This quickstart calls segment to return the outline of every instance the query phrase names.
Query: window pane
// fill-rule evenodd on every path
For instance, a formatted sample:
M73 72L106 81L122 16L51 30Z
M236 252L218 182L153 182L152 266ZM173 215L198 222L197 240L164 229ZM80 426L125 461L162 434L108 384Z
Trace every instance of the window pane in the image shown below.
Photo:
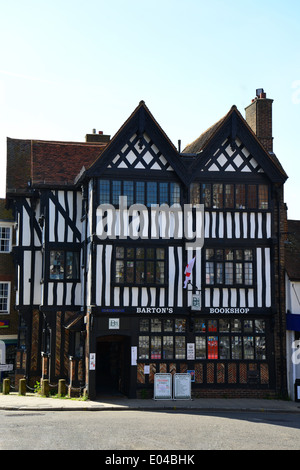
M100 180L99 183L99 200L100 204L105 204L110 203L110 188L109 181L105 180Z
M147 319L140 319L139 323L140 331L146 332L144 331L149 331L149 320Z
M159 336L152 336L151 339L151 359L161 359L161 337Z
M145 264L147 265L146 270L147 268L147 283L154 283L155 278L154 267L154 262L149 262L149 261Z
M139 339L139 359L149 359L149 336L140 336Z
M165 257L165 250L160 248L156 249L156 255L157 259L164 259Z
M66 279L78 279L79 277L79 253L75 252L66 252Z
M246 285L252 285L253 283L253 267L252 263L245 263L245 279L244 281Z
M122 247L116 247L116 258L119 259L123 259L124 257L124 248Z
M231 262L226 262L225 265L225 284L229 284L227 285L233 284L233 263Z
M159 183L159 203L160 205L165 204L169 204L169 200L168 187L169 187L168 183Z
M268 186L266 185L259 185L258 190L259 205L259 209L268 209Z
M175 339L175 359L185 359L185 337L183 336L176 336Z
M259 337L256 337L255 340L256 358L256 359L261 360L265 360L266 358L266 352L265 337L263 336Z
M139 259L143 259L144 257L144 248L137 248L136 251L136 258Z
M258 333L264 333L265 331L265 321L263 320L255 320L255 332Z
M164 319L163 321L164 327L164 331L167 332L172 332L173 330L173 320L171 319Z
M50 279L54 279L63 280L64 278L64 252L62 251L50 251Z
M8 312L8 297L9 287L8 283L1 283L0 286L0 311L3 312Z
M254 343L253 336L244 336L243 340L244 350L244 359L254 359Z
M247 332L248 333L253 331L253 320L244 320L244 332Z
M186 330L186 319L175 319L175 332L179 333L187 331Z
M134 196L133 181L124 181L123 186L123 195L126 196L127 196L127 203L128 207L132 205L134 202Z
M241 320L237 319L232 319L231 322L231 331L234 332L241 332Z
M242 341L241 336L232 336L232 342L231 340L232 346L232 359L242 359Z
M127 261L126 264L126 282L131 283L135 282L134 281L134 262L132 261Z
M161 320L156 318L152 319L151 320L151 332L161 332Z
M233 208L234 206L234 185L232 184L226 184L225 187L225 207L228 208Z
M202 200L204 204L205 207L211 207L211 184L203 184L202 187Z
M210 359L218 359L218 337L216 336L208 336L207 339L207 358Z
M217 330L217 320L208 320L208 331L211 332L216 332Z
M165 281L164 276L164 262L160 261L157 262L156 271L156 283L159 284L164 284Z
M10 246L10 237L11 231L9 227L0 227L0 251L3 252L9 252Z
M122 261L117 260L116 263L116 280L115 278L116 283L124 283L124 262Z
M241 184L237 184L236 187L236 208L239 209L244 209L245 207L245 185Z
M136 283L139 284L144 284L145 282L144 264L144 261L137 261L136 264Z
M200 184L198 183L192 183L190 186L190 202L193 206L197 204L200 204Z
M206 359L206 340L205 336L197 336L195 337L196 345L196 360L199 359Z
M145 183L143 182L136 182L136 203L139 204L145 204Z
M212 249L206 249L206 260L209 260L214 258L214 250Z
M153 204L157 204L157 183L155 182L147 182L147 206L149 207Z
M236 283L239 284L243 283L243 267L242 263L236 263L235 268L236 266Z
M112 204L117 205L119 205L119 197L121 194L121 181L112 181Z
M170 205L176 204L180 204L180 187L178 183L170 183Z
M220 354L220 359L230 359L230 350L229 337L224 336L220 336L219 350Z
M220 319L219 322L219 331L222 332L229 332L230 330L230 320L224 319Z
M212 262L206 262L206 284L214 284L214 263Z
M217 268L216 266L217 272L216 271L217 279L217 281L216 279L217 284L222 284L223 282L223 264L221 263L217 263Z
M163 336L163 359L173 359L174 355L173 354L173 336Z
M214 184L213 187L213 208L222 208L223 206L223 185L221 184Z
M257 186L255 185L248 185L248 208L257 208Z
M195 320L195 332L198 333L205 333L206 329L206 327L205 320L203 319L198 318L196 319Z

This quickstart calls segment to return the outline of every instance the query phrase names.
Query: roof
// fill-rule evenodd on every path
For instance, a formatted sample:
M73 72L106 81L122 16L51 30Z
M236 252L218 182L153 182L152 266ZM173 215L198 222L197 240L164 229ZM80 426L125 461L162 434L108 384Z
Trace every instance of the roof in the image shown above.
M287 239L285 243L285 268L290 280L300 281L300 220L288 220L288 232Z
M210 127L204 132L194 141L190 144L186 146L182 153L183 154L191 154L198 155L210 144L213 139L222 128L227 121L235 112L236 117L237 116L247 129L256 142L261 148L267 156L268 158L275 166L284 179L289 178L282 166L276 155L272 152L268 152L264 147L256 135L247 122L241 114L235 105L233 105L227 114Z
M15 139L7 138L7 193L26 192L31 184L33 187L50 186L73 185L75 177L81 171L82 167L89 167L103 151L107 144L99 143L58 142L54 141L28 140Z

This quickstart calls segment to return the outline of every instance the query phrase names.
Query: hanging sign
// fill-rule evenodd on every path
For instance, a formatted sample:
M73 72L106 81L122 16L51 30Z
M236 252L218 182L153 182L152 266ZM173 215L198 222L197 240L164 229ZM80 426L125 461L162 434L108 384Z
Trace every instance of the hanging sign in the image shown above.
M90 353L89 362L89 370L95 370L96 368L96 353Z
M163 399L172 399L172 375L168 373L158 373L154 375L154 400Z
M191 310L194 311L200 311L201 309L201 295L199 294L192 294Z

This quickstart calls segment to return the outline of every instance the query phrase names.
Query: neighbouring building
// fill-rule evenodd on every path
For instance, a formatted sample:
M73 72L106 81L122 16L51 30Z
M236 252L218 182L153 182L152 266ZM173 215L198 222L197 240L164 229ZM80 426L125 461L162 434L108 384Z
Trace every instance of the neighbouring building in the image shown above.
M15 309L15 274L12 250L14 242L14 219L12 211L6 208L6 199L0 199L0 364L9 364L13 365L15 363L18 334L18 313ZM0 378L11 376L13 378L15 372L4 369L0 371Z
M286 352L287 362L288 394L293 399L300 400L300 371L300 220L288 220L287 231L285 245L285 260L286 282L286 321L287 337L286 341L287 353Z
M257 90L257 96L246 109L246 120L234 105L226 115L182 151L176 148L142 101L112 139L100 133L87 135L84 143L7 139L7 196L15 213L17 228L15 255L17 278L16 305L20 318L17 376L25 375L30 383L46 376L53 385L61 378L66 378L71 387L86 390L91 398L103 393L120 393L133 397L152 393L155 373L193 372L192 393L196 396L257 397L287 395L285 335L286 331L284 241L286 218L283 189L287 176L273 151L272 122L272 102L262 90Z

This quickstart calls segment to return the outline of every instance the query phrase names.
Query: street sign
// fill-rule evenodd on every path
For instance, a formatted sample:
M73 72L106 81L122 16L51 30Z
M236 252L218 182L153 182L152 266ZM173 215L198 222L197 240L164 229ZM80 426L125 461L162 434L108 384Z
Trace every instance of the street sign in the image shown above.
M12 371L13 369L13 364L0 364L0 372L8 371Z

